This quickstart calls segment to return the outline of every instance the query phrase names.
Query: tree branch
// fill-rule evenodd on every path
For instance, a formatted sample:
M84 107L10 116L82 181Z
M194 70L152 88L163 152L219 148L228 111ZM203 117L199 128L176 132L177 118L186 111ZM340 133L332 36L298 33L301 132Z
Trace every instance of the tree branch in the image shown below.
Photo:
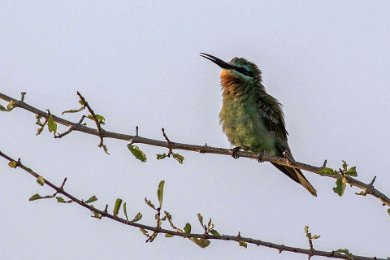
M127 141L132 143L139 143L154 146L167 148L171 150L175 149L180 150L192 151L202 153L207 153L225 155L231 156L231 150L203 145L193 145L168 141L170 142L151 139L137 135L132 135L114 132L98 129L91 128L78 123L74 123L60 117L51 114L54 121L68 127L74 131L78 131L97 136L100 138L101 143L103 138L110 138ZM325 165L319 167L296 161L292 161L287 159L273 156L265 154L261 154L261 161L264 161L293 167L324 176L336 179L341 175L339 174L325 174L321 172ZM361 195L369 194L377 198L385 205L390 206L390 198L386 195L378 190L371 184L364 183L350 176L346 175L345 176L347 183L362 190ZM24 109L42 117L46 118L50 117L48 113L32 106L23 101L10 97L0 92L0 99L10 102L12 102L13 107L18 107ZM259 160L259 154L243 151L237 151L236 156Z
M243 237L240 233L236 236L228 235L213 235L206 233L188 233L176 231L180 229L172 230L162 228L158 224L156 227L138 223L124 219L112 214L108 213L107 206L102 210L98 209L91 205L87 204L84 200L80 199L66 191L65 192L64 186L67 179L66 177L60 186L58 186L49 181L33 170L22 163L20 159L16 160L7 155L0 150L0 156L9 161L9 165L15 168L19 167L32 176L37 179L40 184L45 184L52 188L56 192L51 196L46 196L52 198L57 194L61 194L65 196L70 200L66 202L74 202L94 213L94 215L98 214L100 218L105 217L117 222L130 226L151 231L156 235L160 233L167 234L174 236L190 239L217 240L234 241L241 243L243 242L275 249L280 253L284 251L307 255L310 257L315 256L319 256L343 259L366 260L385 260L384 258L360 256L358 255L354 255L348 252L348 254L342 252L338 250L329 251L315 250L311 244L310 249L301 248L284 245L247 237ZM309 239L313 239L310 233L306 232L310 237L307 235Z

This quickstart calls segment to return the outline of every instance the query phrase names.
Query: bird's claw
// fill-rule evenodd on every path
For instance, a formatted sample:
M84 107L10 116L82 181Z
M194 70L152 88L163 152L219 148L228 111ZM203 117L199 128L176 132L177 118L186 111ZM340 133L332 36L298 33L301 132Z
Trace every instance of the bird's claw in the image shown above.
M264 162L263 157L265 153L264 152L260 152L257 157L257 161L260 163L263 163Z
M238 159L239 157L239 155L237 155L237 151L238 153L240 149L240 147L235 147L231 149L231 154L234 159Z

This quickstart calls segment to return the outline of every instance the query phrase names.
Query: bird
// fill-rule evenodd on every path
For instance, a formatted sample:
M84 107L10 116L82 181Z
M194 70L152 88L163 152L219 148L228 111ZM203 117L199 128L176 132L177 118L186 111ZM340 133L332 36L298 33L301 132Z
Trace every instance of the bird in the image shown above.
M218 65L222 70L220 76L220 80L222 91L222 107L219 116L223 131L227 137L229 142L234 146L233 151L233 157L235 157L234 153L240 149L261 154L266 154L279 157L293 158L288 142L288 133L286 129L282 107L281 103L275 98L267 93L265 88L262 83L262 71L253 63L244 58L235 57L230 62L226 62L216 57L206 53L200 53L200 56L209 60ZM302 173L300 169L283 165L272 163L275 167L296 182L300 184L314 196L317 196L317 191L309 182Z

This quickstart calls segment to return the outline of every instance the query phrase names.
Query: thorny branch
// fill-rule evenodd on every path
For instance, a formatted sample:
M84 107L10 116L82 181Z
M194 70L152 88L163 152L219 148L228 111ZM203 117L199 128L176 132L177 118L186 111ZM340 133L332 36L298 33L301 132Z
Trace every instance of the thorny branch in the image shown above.
M372 257L368 257L350 254L349 255L334 250L332 251L327 251L317 250L312 247L309 249L288 246L242 236L240 233L236 236L228 235L214 235L206 233L191 233L187 234L178 229L178 228L171 230L163 228L159 225L155 227L130 221L112 214L108 213L108 204L103 211L94 207L84 202L84 200L80 199L66 191L64 187L67 178L65 178L61 186L57 186L45 178L43 183L55 190L53 197L58 194L61 194L69 199L68 203L73 202L91 211L95 216L99 214L99 218L105 217L120 223L130 226L146 230L152 231L155 236L160 233L190 239L220 240L242 242L275 249L280 253L284 251L307 255L309 256L319 256L343 259L366 260L385 260L384 258ZM19 167L37 179L43 177L33 170L22 163L20 159L16 160L7 155L0 150L0 156L11 162L15 163L15 168ZM158 210L160 214L160 209L158 209Z
M52 114L53 121L73 129L73 131L77 131L82 132L100 137L101 142L103 138L110 138L127 141L133 143L138 143L172 149L192 151L202 153L208 153L226 155L231 156L231 150L203 145L193 145L174 142L170 142L151 139L136 135L132 135L102 130L98 126L98 130L80 124L74 123ZM261 160L264 161L293 167L317 174L337 179L339 175L335 174L324 174L320 172L324 166L319 167L296 161L291 161L285 158L277 157L265 154L261 154ZM345 178L348 184L361 189L364 195L369 194L379 199L382 203L384 205L390 206L390 198L378 190L371 184L364 183L350 176L345 175ZM0 92L0 99L7 101L12 103L14 107L18 107L24 109L42 117L48 118L48 113L32 106L23 101L15 99ZM236 156L259 160L259 154L243 151L237 151Z

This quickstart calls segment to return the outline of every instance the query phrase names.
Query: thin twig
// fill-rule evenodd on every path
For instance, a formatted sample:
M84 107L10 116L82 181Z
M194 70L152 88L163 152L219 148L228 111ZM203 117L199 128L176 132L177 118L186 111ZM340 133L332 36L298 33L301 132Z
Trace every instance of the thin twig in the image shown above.
M172 149L173 144L170 140L165 132L165 130L166 129L162 128L162 132L165 139L168 145L168 155L166 156L170 157L173 154Z
M60 134L59 133L54 136L54 138L61 138L67 135L73 131L73 126L70 126L67 131L64 132ZM85 115L82 115L81 119L79 120L78 124L81 125L83 121L86 117Z
M104 149L104 150L107 154L108 152L106 145L104 145L104 139L103 141L104 135L104 130L101 126L100 122L97 117L96 115L88 103L78 90L77 92L77 96L78 95L83 105L85 105L90 113L97 127L98 132L100 140L100 142L98 146Z

